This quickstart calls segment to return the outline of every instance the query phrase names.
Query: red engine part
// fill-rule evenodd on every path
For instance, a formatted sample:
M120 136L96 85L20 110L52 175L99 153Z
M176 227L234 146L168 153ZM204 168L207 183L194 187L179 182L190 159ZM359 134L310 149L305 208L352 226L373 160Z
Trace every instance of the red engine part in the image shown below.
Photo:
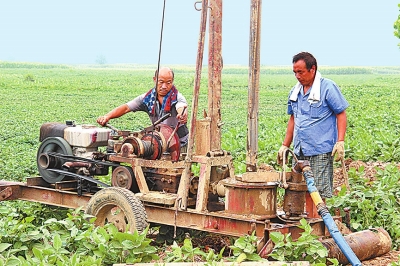
M134 154L138 157L151 160L155 160L160 159L164 152L169 152L172 161L178 161L180 156L180 141L178 136L172 128L167 125L163 124L158 124L154 130L147 130L141 138L137 137L128 137L123 141L120 152L122 157L128 157Z

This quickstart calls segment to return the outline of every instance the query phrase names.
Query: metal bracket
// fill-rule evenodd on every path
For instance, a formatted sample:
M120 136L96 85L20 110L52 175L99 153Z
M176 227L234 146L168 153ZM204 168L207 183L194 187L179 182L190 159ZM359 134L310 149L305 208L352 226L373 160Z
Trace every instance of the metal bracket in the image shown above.
M10 197L11 197L12 193L12 189L11 187L7 187L1 191L0 192L0 201L5 200Z

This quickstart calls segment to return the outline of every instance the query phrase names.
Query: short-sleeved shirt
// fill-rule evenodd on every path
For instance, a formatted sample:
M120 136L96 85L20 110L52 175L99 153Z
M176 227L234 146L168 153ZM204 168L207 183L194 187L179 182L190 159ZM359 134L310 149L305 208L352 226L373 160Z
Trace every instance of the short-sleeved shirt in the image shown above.
M143 101L147 92L138 96L132 100L126 103L132 112L141 111L146 112L149 116L152 124L168 113L161 109L161 106L158 101L155 101L155 105L154 114L152 114L148 111L148 107L144 103ZM178 124L177 113L177 109L188 105L185 98L182 94L178 92L177 97L177 101L171 108L171 117L168 118L160 123L168 125L174 129ZM186 124L182 124L178 130L178 134L180 138L181 146L186 145L188 138L188 130ZM183 131L184 133L179 134Z
M294 135L293 137L294 151L295 155L300 155L300 149L305 156L312 156L325 153L332 152L335 143L336 143L338 134L337 127L337 120L336 115L344 111L349 105L341 92L339 87L331 80L325 78L321 78L320 93L320 101L309 103L308 98L311 88L310 88L305 95L302 87L295 102L288 99L288 106L287 113L294 116ZM294 86L289 94L290 96L294 88Z

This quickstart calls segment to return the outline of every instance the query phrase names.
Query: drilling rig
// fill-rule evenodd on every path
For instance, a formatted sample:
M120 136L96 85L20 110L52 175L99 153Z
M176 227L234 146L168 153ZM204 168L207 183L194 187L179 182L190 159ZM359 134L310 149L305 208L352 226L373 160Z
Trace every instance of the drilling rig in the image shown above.
M293 239L297 239L303 231L298 226L301 219L306 219L313 229L313 234L323 237L330 237L323 220L309 215L314 206L308 195L307 186L303 174L295 171L285 172L261 169L257 166L258 138L258 103L260 64L261 0L251 0L250 12L249 62L246 173L235 175L232 155L221 147L221 129L223 122L221 115L222 76L223 62L221 53L222 47L222 0L204 0L195 2L195 8L201 12L200 30L198 43L188 144L187 151L182 153L175 129L163 124L165 117L140 131L121 130L109 125L102 128L91 125L76 125L74 121L44 123L40 129L40 144L37 154L37 165L40 176L27 178L26 182L16 182L0 181L0 196L2 200L24 200L71 208L83 207L86 213L97 217L96 224L114 223L120 231L143 231L150 223L154 223L204 231L238 237L254 233L259 239L257 249L260 255L267 256L272 250L273 244L270 238L270 232L290 233ZM368 259L385 254L390 250L391 240L387 232L380 228L375 230L350 235L346 240L360 259ZM203 117L198 117L198 103L203 62L205 36L208 28L208 109L203 112ZM348 263L347 259L328 238L325 245L330 251L330 257L339 257L341 263ZM285 189L282 211L277 209L278 187ZM111 176L110 182L99 181L98 176ZM199 174L194 174L191 167L198 164ZM338 221L342 217L333 217Z

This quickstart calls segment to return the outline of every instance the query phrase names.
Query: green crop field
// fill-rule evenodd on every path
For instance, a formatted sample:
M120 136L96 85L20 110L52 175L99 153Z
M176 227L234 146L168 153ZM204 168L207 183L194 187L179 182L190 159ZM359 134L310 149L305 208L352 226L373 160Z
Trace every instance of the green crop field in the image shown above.
M141 93L148 91L153 86L152 77L156 66L130 65L60 65L0 62L0 180L23 181L28 177L37 176L36 155L39 145L39 130L42 123L75 120L77 124L96 124L96 118ZM399 168L400 156L400 96L399 92L400 76L400 67L323 67L319 69L322 75L335 81L341 88L350 105L347 110L348 126L345 144L347 158L368 162L388 162L384 169L377 169L374 179L366 178L362 169L349 168L350 191L342 190L327 202L331 212L337 208L342 210L346 207L351 209L350 230L358 231L374 227L382 227L391 235L393 249L400 246ZM18 201L0 201L0 265L56 265L101 265L110 265L114 263L148 261L156 258L157 248L147 246L152 241L145 238L147 230L141 236L118 232L109 223L103 228L94 228L82 215L81 209L73 210L58 209L30 202ZM275 161L278 150L284 137L288 116L286 112L287 94L296 81L289 66L283 67L261 67L259 98L258 163L270 165L280 170ZM244 172L246 158L248 87L248 71L246 66L225 66L222 75L222 148L233 155L236 175ZM195 66L172 66L175 72L175 85L192 103ZM139 130L150 125L147 115L143 113L131 113L110 122L116 128L127 130ZM186 238L184 247L160 245L159 249L170 250L166 254L167 261L183 261L174 257L177 252L200 254L199 247L193 248ZM203 110L207 110L207 68L203 70L197 118L203 119ZM221 260L222 254L209 253L202 255L212 261ZM139 249L131 250L130 239L141 239ZM296 245L301 248L308 249L309 242Z
M105 65L79 66L0 62L0 85L1 101L0 110L1 120L0 135L0 179L23 181L28 176L34 176L38 174L36 167L36 153L39 146L39 127L46 122L63 122L67 120L74 120L79 124L96 124L96 118L139 94L148 90L152 85L152 78L155 66L125 65ZM348 117L348 127L346 141L346 157L356 160L394 162L400 162L400 120L399 101L400 67L319 67L324 77L333 79L341 88L350 105L347 111ZM259 103L258 162L275 166L276 153L283 139L287 120L286 109L287 94L296 81L291 72L291 66L285 67L262 67L260 74ZM242 173L245 169L245 155L247 132L247 118L248 72L246 66L225 66L222 76L222 148L232 153L234 157L235 172ZM179 91L185 95L190 104L193 96L194 66L173 66L175 73L175 83ZM149 125L149 121L144 113L132 113L109 122L119 129L137 130ZM202 73L198 120L203 117L203 110L207 110L207 68Z

